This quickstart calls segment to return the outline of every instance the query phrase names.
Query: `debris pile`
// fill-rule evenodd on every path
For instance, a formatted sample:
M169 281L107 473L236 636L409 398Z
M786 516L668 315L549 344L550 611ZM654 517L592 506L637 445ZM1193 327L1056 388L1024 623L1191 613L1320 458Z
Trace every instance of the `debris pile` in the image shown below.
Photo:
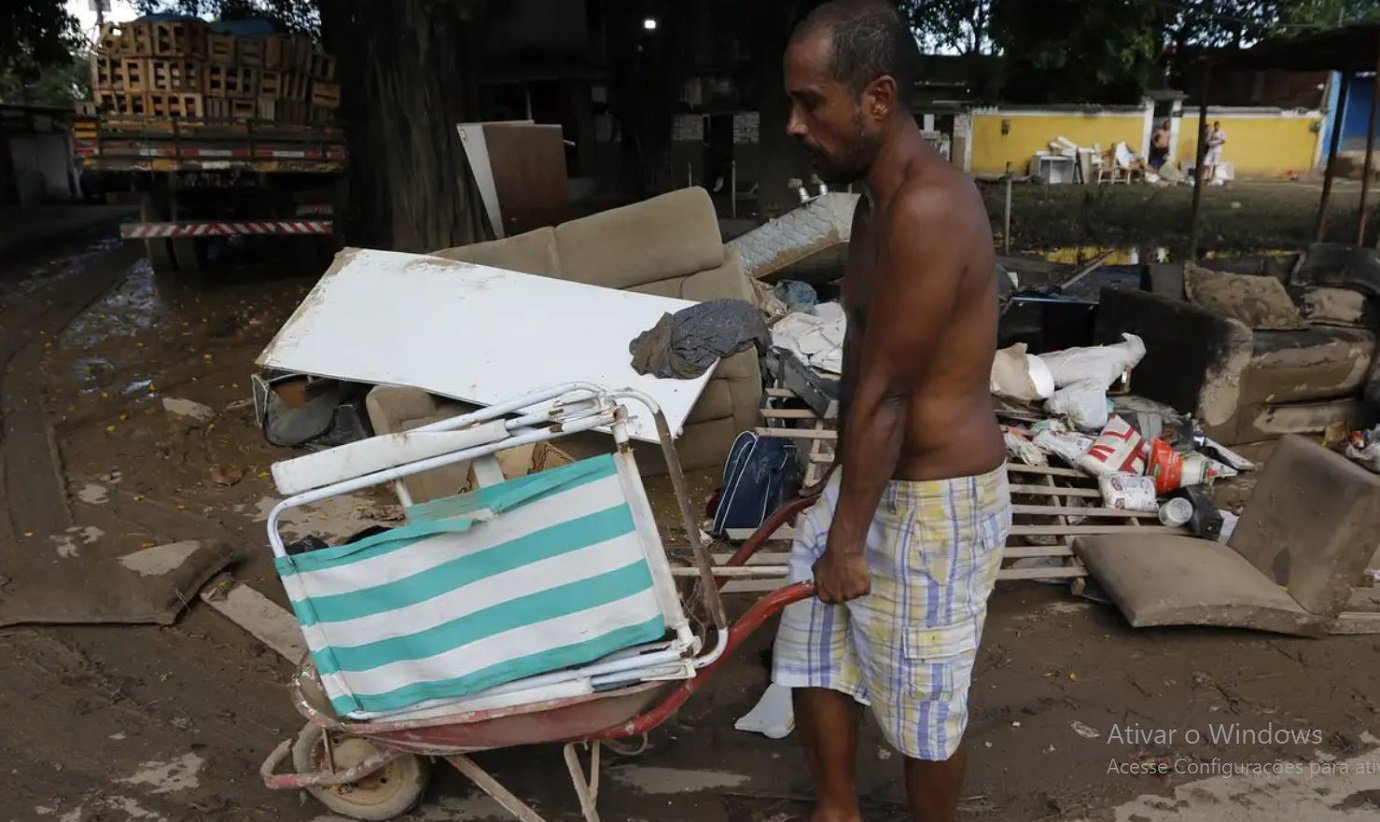
M1253 468L1253 464L1203 435L1192 420L1166 406L1128 394L1131 371L1146 353L1143 341L1133 334L1125 334L1119 344L1076 348L1040 355L1030 354L1022 343L997 352L991 379L993 393L1003 400L1003 433L1010 457L1026 466L1049 466L1052 458L1095 479L1105 508L1157 514L1163 526L1188 528L1192 535L1208 539L1222 538L1225 518L1201 487Z

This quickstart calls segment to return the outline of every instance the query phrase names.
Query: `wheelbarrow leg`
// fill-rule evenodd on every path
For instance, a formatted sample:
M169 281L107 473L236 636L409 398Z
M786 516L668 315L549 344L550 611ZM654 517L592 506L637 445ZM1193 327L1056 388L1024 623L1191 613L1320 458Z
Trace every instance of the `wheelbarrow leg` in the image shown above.
M595 741L590 743L590 774L587 779L580 761L577 748L580 743L569 743L564 746L564 755L574 787L579 797L582 812L587 822L601 822L596 808L599 784L600 758L601 742Z
M547 822L540 815L510 792L490 774L465 755L453 755L446 758L448 762L521 822Z

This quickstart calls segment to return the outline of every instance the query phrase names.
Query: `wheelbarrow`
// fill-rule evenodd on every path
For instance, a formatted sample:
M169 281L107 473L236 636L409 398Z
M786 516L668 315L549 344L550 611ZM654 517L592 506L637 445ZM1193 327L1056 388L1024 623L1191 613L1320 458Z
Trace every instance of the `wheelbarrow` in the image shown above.
M804 498L780 509L724 565L716 566L702 541L668 425L653 399L633 390L607 391L589 384L566 384L401 434L385 435L274 465L274 479L287 498L268 516L269 541L312 652L291 680L293 703L308 722L301 732L277 746L259 772L269 789L304 789L337 814L363 820L391 820L416 806L425 791L431 759L444 759L522 822L543 822L543 818L469 757L474 752L545 743L560 743L584 819L596 822L601 747L630 755L646 749L646 735L675 713L751 633L787 605L813 595L812 583L791 584L761 598L730 626L718 591L727 578L779 577L784 569L745 563L780 526L810 505ZM328 580L326 596L302 586L318 567L288 556L277 525L284 511L338 495L392 483L405 506L411 502L400 479L420 472L471 460L480 488L470 494L408 507L409 526L427 537L398 549L403 537L350 554L350 545L332 549L356 566L372 562L365 585L402 586L403 551L445 558L477 556L479 550L439 539L490 540L502 528L523 530L525 517L559 522L563 504L576 513L610 501L585 498L597 492L618 495L609 511L626 506L632 524L626 535L574 550L595 552L623 539L646 565L650 589L618 602L620 618L642 597L658 601L661 634L565 667L549 669L465 693L442 693L457 677L409 684L395 691L428 697L400 707L369 691L370 678L408 667L408 660L390 660L370 671L354 672L349 661L363 646L372 653L392 640L351 647L323 632L333 608L343 609L350 630L375 631L338 580ZM642 405L654 420L690 548L690 565L673 566L661 541L635 463L627 429L629 400ZM590 430L610 431L616 453L505 482L493 456L497 451ZM528 626L519 626L487 646L484 639L434 657L447 663L446 675L473 668L476 649L522 644ZM543 641L571 620L586 618L599 608L542 624ZM471 622L485 592L475 586L462 591ZM445 607L452 590L428 600L427 611L400 609L414 618ZM510 551L534 543L515 539L492 550ZM593 560L550 565L562 574ZM429 571L406 580L436 580L441 571ZM524 569L524 582L539 575ZM293 771L279 773L290 758Z

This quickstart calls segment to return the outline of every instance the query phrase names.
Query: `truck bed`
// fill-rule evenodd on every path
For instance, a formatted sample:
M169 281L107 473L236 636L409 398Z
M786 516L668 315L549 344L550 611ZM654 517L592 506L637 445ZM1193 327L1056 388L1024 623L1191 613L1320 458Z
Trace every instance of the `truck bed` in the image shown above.
M158 117L90 116L74 118L72 127L76 155L83 168L98 171L123 172L231 171L277 173L311 173L334 174L344 171L347 157L343 131L337 126L303 126L254 121L204 120Z

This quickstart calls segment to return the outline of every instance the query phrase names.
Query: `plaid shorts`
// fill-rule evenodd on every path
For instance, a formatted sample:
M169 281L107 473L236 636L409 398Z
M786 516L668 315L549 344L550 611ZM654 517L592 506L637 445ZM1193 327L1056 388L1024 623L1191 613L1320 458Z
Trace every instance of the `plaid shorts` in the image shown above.
M826 605L812 598L786 608L775 643L773 680L781 686L823 688L842 692L871 707L889 743L911 759L946 760L956 752L967 724L967 695L985 616L1011 522L1009 488L1005 466L979 476L932 481L891 481L884 493L866 539L866 554L871 571L871 594L842 605ZM837 471L818 501L800 520L791 557L791 581L811 580L814 562L822 555L840 488Z

